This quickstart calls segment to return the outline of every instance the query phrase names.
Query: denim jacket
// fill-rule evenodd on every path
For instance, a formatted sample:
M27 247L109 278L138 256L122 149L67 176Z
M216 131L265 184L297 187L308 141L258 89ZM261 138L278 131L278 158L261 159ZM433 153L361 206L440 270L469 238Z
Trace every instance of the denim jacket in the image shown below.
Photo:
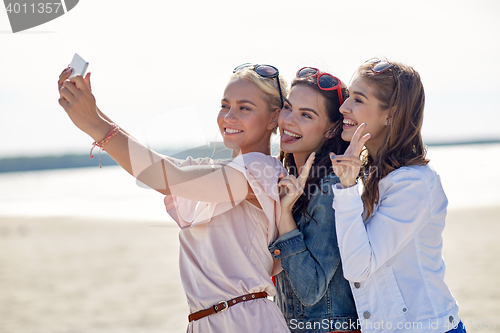
M331 205L333 198L332 185L339 182L338 177L332 174L322 179L316 191L311 198L307 209L308 215L299 213L293 217L297 225L296 229L282 236L268 247L275 260L281 259L283 270L276 277L276 284L277 292L276 301L286 320L291 332L316 332L353 331L358 329L356 325L357 317L355 304L349 283L344 277L337 240L335 225L335 213Z

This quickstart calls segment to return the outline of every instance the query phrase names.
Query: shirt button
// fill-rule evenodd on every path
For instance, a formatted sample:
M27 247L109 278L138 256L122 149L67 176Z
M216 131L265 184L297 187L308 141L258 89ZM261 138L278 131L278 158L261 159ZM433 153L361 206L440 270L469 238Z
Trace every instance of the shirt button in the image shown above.
M279 256L281 252L279 249L275 249L277 250L274 250L274 254L277 256Z
M452 316L449 317L449 322L452 323L453 323L454 319L454 317Z
M363 317L366 319L369 319L371 315L370 314L368 311L366 311L363 313Z
M403 312L407 312L407 308L403 308L402 310Z
M359 282L355 282L354 285L356 289L359 289L360 287L360 283Z

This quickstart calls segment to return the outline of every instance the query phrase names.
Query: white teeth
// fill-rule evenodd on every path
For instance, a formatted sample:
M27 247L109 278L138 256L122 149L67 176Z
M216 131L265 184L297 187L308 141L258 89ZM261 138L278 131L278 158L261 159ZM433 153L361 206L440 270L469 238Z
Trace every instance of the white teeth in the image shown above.
M358 124L353 121L348 119L344 119L343 122L343 124L351 126L354 126Z
M284 130L284 134L294 137L301 138L302 136L292 133L286 130Z
M231 133L229 134L244 132L239 130L227 128L225 130L226 133Z

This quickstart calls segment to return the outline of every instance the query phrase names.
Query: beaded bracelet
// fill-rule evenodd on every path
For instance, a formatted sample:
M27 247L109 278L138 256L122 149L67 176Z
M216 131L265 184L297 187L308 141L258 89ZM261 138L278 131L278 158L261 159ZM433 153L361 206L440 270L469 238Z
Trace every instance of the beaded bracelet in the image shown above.
M113 123L111 125L112 127L106 137L102 140L98 142L94 141L92 144L92 147L90 153L90 159L94 159L93 158L92 152L96 146L100 148L99 153L99 167L102 168L100 154L101 156L101 151L104 151L103 145L105 144L118 133L120 129L118 125L117 125Z

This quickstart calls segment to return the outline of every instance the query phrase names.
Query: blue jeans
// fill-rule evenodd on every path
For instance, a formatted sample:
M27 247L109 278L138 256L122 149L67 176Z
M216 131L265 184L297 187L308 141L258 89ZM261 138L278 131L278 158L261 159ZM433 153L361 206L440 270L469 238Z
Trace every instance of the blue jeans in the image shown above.
M462 322L459 322L459 323L456 328L451 330L445 333L466 333L466 331L465 327Z

